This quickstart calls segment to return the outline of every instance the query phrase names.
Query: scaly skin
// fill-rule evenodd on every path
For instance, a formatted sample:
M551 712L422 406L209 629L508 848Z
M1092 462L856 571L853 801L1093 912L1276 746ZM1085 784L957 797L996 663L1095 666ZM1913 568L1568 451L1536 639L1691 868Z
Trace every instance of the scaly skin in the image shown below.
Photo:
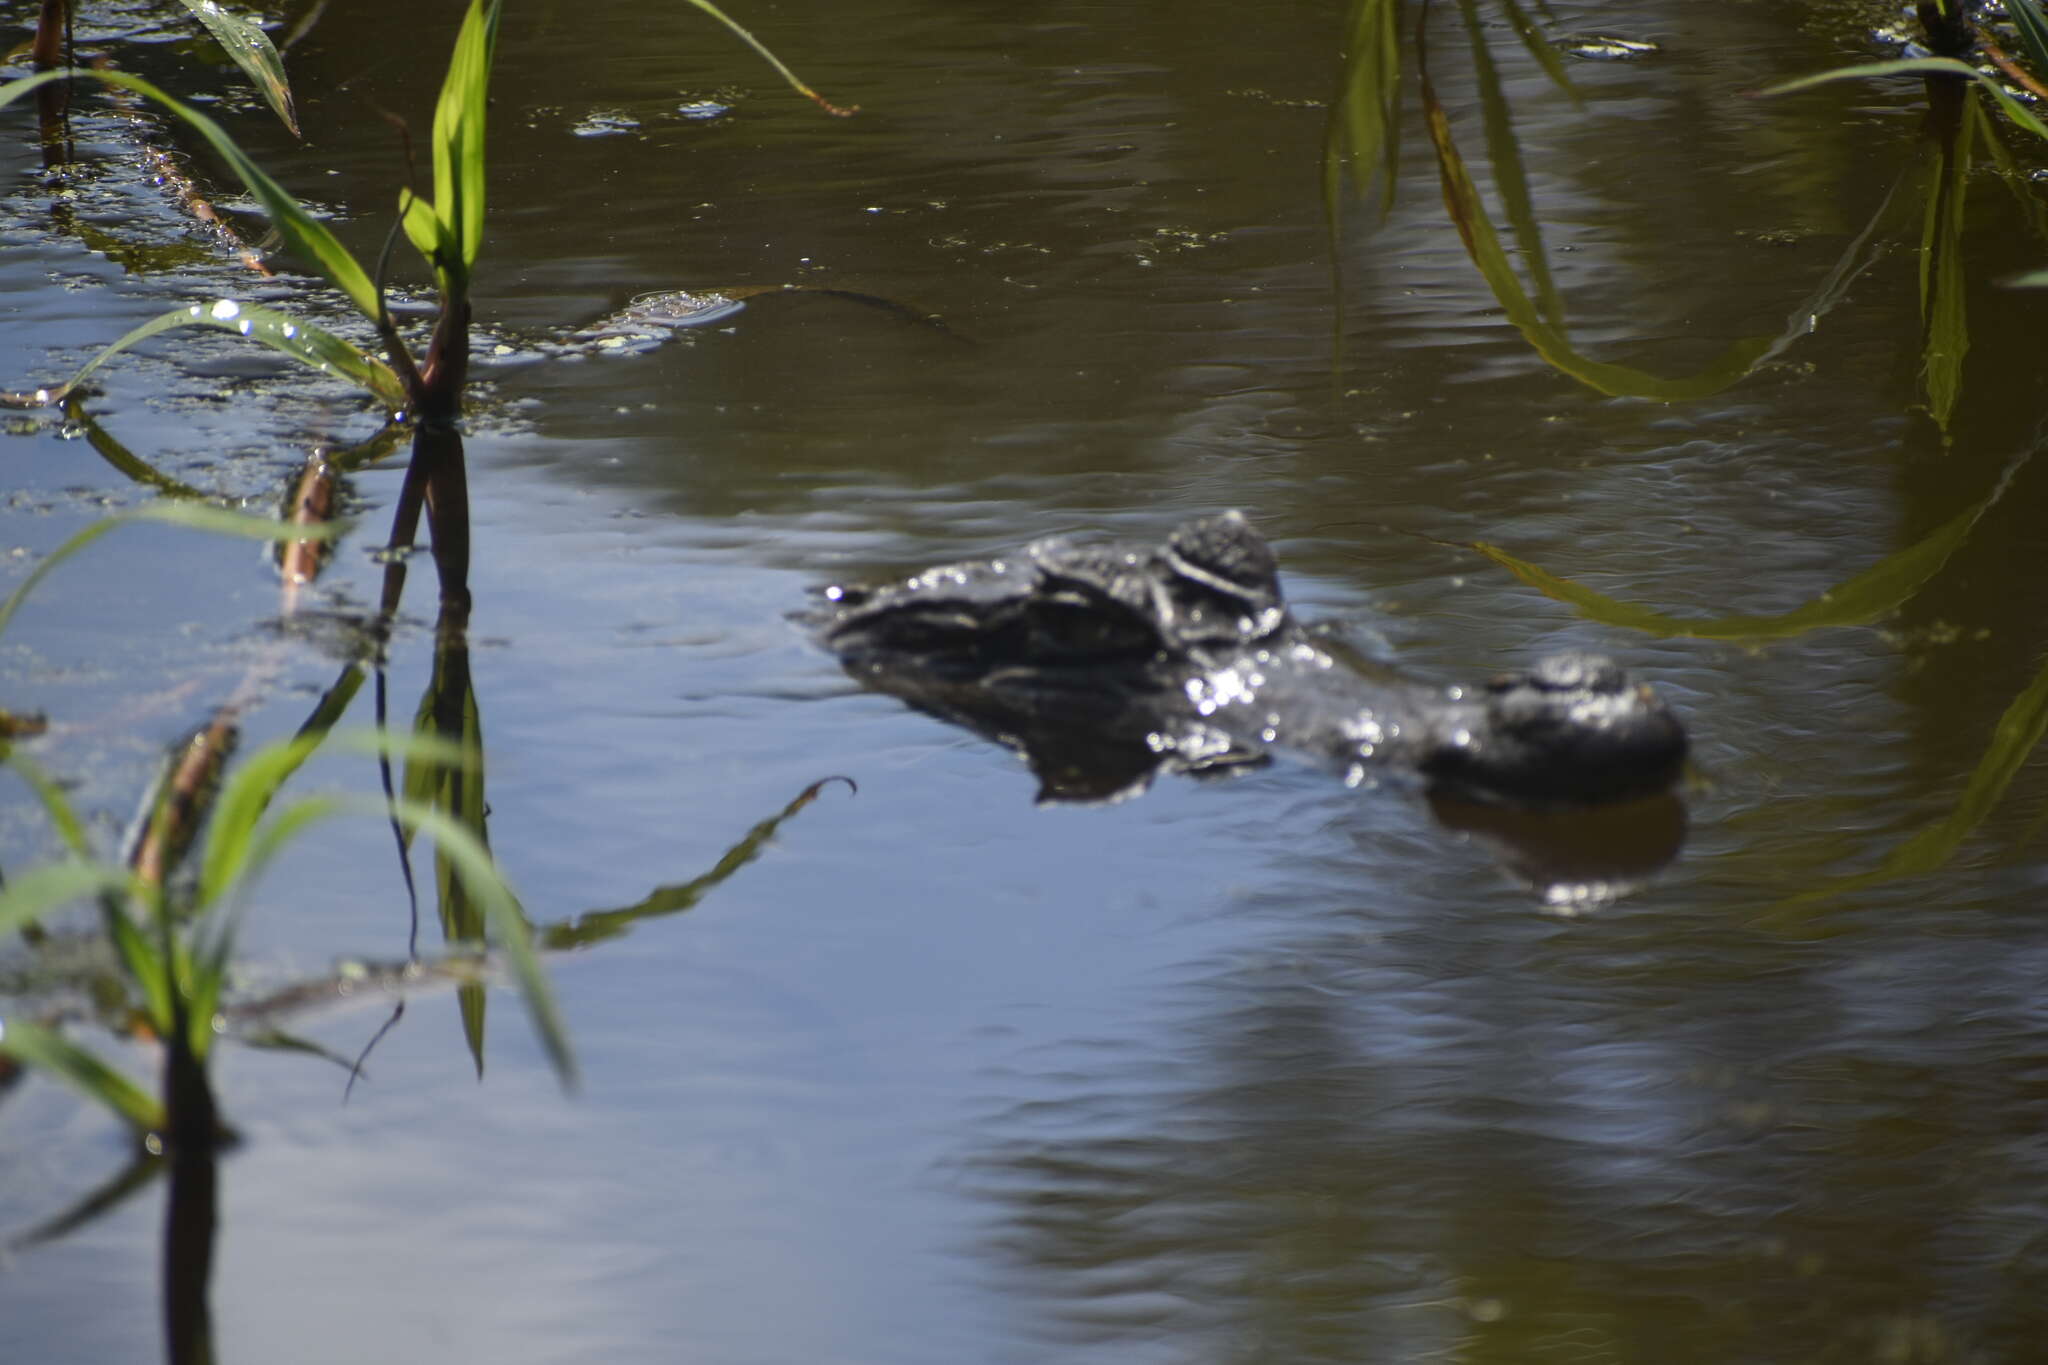
M1017 556L934 568L892 585L829 588L813 620L823 641L861 682L1036 754L1049 746L1081 754L1092 744L1154 755L1153 765L1196 770L1257 759L1274 745L1307 751L1357 779L1376 769L1415 771L1440 792L1527 805L1582 804L1635 798L1668 789L1683 770L1684 730L1663 700L1603 656L1573 653L1550 656L1474 689L1368 678L1346 668L1295 622L1282 600L1273 552L1235 511L1186 523L1161 546L1076 546L1062 539L1035 542Z

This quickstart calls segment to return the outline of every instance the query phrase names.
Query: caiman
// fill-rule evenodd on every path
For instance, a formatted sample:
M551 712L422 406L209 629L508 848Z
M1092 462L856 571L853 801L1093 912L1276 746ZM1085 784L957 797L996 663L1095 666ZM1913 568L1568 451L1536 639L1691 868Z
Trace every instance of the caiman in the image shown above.
M827 587L809 622L857 681L1026 752L1054 798L1111 797L1143 785L1157 769L1198 772L1260 759L1276 747L1305 752L1361 783L1381 771L1416 773L1435 793L1526 806L1584 805L1633 799L1665 791L1680 777L1688 747L1683 727L1663 698L1602 655L1557 653L1475 687L1371 676L1342 662L1325 638L1299 624L1283 600L1274 552L1239 512L1231 511L1180 525L1161 545L1089 544L1058 537L1034 542L1017 555L934 567L891 584Z

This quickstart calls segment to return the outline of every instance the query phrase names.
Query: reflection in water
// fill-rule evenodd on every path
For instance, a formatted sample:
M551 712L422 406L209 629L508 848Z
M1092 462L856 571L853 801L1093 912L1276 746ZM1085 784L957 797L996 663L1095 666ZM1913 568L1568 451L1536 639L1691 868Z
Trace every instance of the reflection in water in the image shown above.
M972 1168L990 1210L986 1246L1005 1290L1036 1306L1027 1334L1051 1340L1063 1359L1307 1361L1397 1360L1691 1362L1767 1359L1944 1361L2032 1359L2048 1323L2041 1097L2018 1094L1992 1039L2034 1056L2029 986L1995 978L1969 1007L1971 1042L1905 1029L1868 1031L1870 1000L1813 954L1762 953L1724 923L1660 912L1540 927L1445 905L1440 923L1385 927L1368 914L1189 968L1153 1023L1178 1049L1140 1048L1125 1068L1100 1038L1042 1057L1011 1086L1031 1096L989 1121ZM1813 1012L1829 1001L1860 1024L1826 1025Z

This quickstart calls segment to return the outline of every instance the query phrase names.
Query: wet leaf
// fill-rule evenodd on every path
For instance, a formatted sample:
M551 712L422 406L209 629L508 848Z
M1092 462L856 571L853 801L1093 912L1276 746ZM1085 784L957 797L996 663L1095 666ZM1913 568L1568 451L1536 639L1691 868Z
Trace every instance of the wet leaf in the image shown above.
M201 326L230 331L273 348L321 372L335 374L365 389L391 412L405 407L406 397L400 380L386 364L332 333L268 308L223 298L210 303L195 303L169 312L141 324L103 350L59 388L46 394L44 402L62 402L95 370L113 356L149 338L180 327Z
M54 1032L22 1019L10 1018L0 1023L0 1051L28 1064L42 1068L124 1119L139 1135L163 1130L168 1118L159 1101L94 1054Z
M686 0L694 7L715 19L771 65L791 88L834 116L848 117L858 112L858 106L842 107L832 104L803 82L767 47L708 0Z
M135 879L127 869L113 864L87 860L69 860L41 865L9 879L5 887L0 889L0 934L10 933L72 903L106 893L124 893L134 889Z
M481 244L485 206L485 140L489 83L501 7L498 0L472 0L459 32L436 109L433 133L434 215L438 220L437 249L429 254L447 291L462 297ZM400 201L408 235L418 245L424 228L415 225L420 212L417 200Z
M35 793L63 842L73 855L81 859L91 859L91 850L77 813L58 785L33 761L18 753L6 752L0 759L10 766Z
M288 248L315 266L325 278L344 292L364 316L374 320L378 315L377 291L371 278L337 238L262 170L213 119L180 102L146 80L123 72L102 70L61 70L41 73L0 86L0 108L51 81L86 78L125 88L156 102L196 130L231 169L263 207Z
M2023 460L2008 468L1990 495L1919 540L1790 612L1769 616L1733 616L1704 619L1678 617L1603 595L1481 541L1468 546L1499 564L1529 586L1573 607L1588 619L1662 638L1689 638L1734 641L1755 641L1792 638L1820 628L1864 625L1887 616L1906 602L1944 566L1950 556L1965 542L1979 519L2002 495Z
M1325 208L1333 238L1341 218L1342 192L1347 170L1352 184L1362 195L1378 194L1381 222L1394 206L1399 154L1400 72L1399 29L1403 0L1354 0L1348 39L1344 48L1341 92L1333 108L1323 156Z
M288 82L281 57L263 29L253 21L229 13L213 0L180 0L209 31L222 48L258 89L294 137L300 136Z
M2036 136L2048 139L2048 128L2006 90L2000 82L1963 62L1951 58L1929 57L1867 63L1816 74L1780 84L1758 92L1764 98L1799 92L1837 81L1885 77L1945 75L1967 78L1979 84L1998 104L2006 117Z
M612 910L591 912L537 929L536 936L548 950L580 949L621 935L637 922L688 911L710 892L756 858L781 825L814 801L826 786L837 781L858 792L851 778L829 777L812 783L775 815L761 821L722 855L709 871L688 882L659 888L637 904Z
M1955 808L1942 820L1925 828L1892 851L1877 869L1823 884L1789 898L1777 908L1785 911L1903 877L1928 874L1946 865L1963 842L2000 803L2017 772L2037 750L2048 731L2048 663L2044 665L2029 684L2000 717L1990 741Z
M1514 0L1500 0L1500 7L1525 48L1552 81L1577 104L1581 102L1580 94L1567 75L1558 48L1546 39Z
M1563 308L1547 263L1548 253L1543 242L1508 102L1480 24L1475 0L1460 0L1460 10L1467 30L1473 71L1480 97L1485 137L1496 189L1532 283L1538 312L1554 329L1563 327Z
M262 540L330 539L347 529L345 522L313 527L301 527L273 519L246 515L197 502L157 502L89 524L47 554L0 607L0 633L33 588L62 562L117 527L138 522L159 522L222 535Z
M415 716L415 737L432 742L432 749L408 759L402 786L408 800L437 810L466 829L479 845L488 849L484 754L479 713L469 671L467 650L458 631L443 632L437 644L433 674ZM486 925L484 912L444 848L436 842L435 865L438 914L446 940L452 944L483 941ZM459 987L458 1002L467 1044L480 1077L483 1073L487 990L481 981ZM434 756L433 749L453 755L446 759Z
M497 869L488 850L461 823L432 808L402 800L395 803L394 814L407 828L433 836L438 855L446 857L471 898L480 906L489 925L491 942L501 951L518 982L536 1032L563 1086L574 1089L578 1072L553 992L534 949L531 931L515 897Z
M1983 115L1977 101L1966 101L1953 140L1945 140L1940 149L1940 168L1926 206L1921 243L1919 278L1923 328L1922 377L1932 418L1946 432L1961 392L1963 363L1969 348L1962 241L1967 198L1966 185L1978 125Z
M64 403L65 416L84 436L89 446L117 471L134 481L156 489L170 498L202 500L207 496L200 490L164 474L136 455L104 429L85 409L75 394ZM29 405L42 406L47 400L47 395Z
M1426 123L1436 153L1445 202L1469 254L1511 322L1545 361L1569 377L1607 394L1674 402L1710 396L1741 380L1763 360L1789 344L1790 337L1754 337L1737 341L1696 375L1668 379L1626 366L1595 361L1576 352L1563 330L1549 323L1525 290L1495 232L1481 198L1452 137L1447 116L1424 69L1420 82Z
M2048 15L2044 15L2040 0L2006 0L2005 7L2008 16L2017 28L2023 48L2036 73L2048 73Z

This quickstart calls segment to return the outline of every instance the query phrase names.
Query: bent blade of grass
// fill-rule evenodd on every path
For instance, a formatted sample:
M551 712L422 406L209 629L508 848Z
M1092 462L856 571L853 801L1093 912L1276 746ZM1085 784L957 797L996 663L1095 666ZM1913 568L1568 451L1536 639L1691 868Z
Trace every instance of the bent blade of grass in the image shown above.
M757 858L782 825L814 801L830 782L844 782L851 791L858 792L851 778L834 776L810 784L778 813L759 822L724 853L709 871L685 883L660 887L636 904L612 910L588 912L574 918L536 927L536 936L548 950L580 949L624 934L639 921L682 913L694 907L702 898Z
M207 495L200 490L166 475L135 455L102 427L86 410L82 402L75 395L63 404L65 417L84 435L89 446L117 471L134 481L156 489L167 497L178 499L203 500ZM17 398L30 400L19 405L43 406L48 400L47 392L39 397L24 395L9 395L2 401L15 407Z
M1576 352L1563 330L1550 324L1523 287L1485 211L1484 204L1451 135L1449 121L1425 70L1419 81L1428 132L1436 153L1445 202L1467 251L1510 320L1545 362L1569 377L1609 395L1675 402L1710 396L1733 385L1790 343L1790 336L1744 338L1732 344L1698 374L1669 379L1627 366L1595 361Z
M38 866L12 879L0 891L0 934L13 931L75 901L104 894L129 893L137 884L129 870L114 864L93 861L67 860Z
M294 137L301 136L282 59L268 35L253 21L228 13L214 0L181 0L256 87Z
M2017 28L2023 48L2036 72L2048 72L2048 16L2044 14L2039 0L2006 0L2005 9Z
M1939 870L2000 802L2017 773L2048 734L2048 665L2044 665L2026 689L2010 703L1994 728L1993 735L1954 809L1945 818L1919 831L1892 851L1878 868L1822 884L1782 900L1773 910L1782 915L1847 893L1908 876L1923 875Z
M1481 541L1469 545L1545 595L1571 606L1589 619L1660 638L1688 638L1730 641L1760 641L1792 638L1820 628L1864 625L1889 615L1918 592L1946 563L2004 487L2010 475L1989 498L1955 517L1919 541L1791 611L1774 616L1733 616L1705 620L1678 617L1603 595Z
M1967 178L1973 158L1972 144L1983 112L1975 100L1966 103L1954 141L1942 145L1940 168L1926 206L1921 243L1919 278L1923 327L1922 378L1931 416L1945 435L1961 393L1964 361L1970 344L1966 315L1965 276L1962 243L1967 197Z
M458 822L431 807L401 798L386 805L356 797L327 795L302 798L276 814L250 843L236 886L247 889L287 842L312 824L339 814L365 814L396 819L411 832L430 835L484 915L493 942L516 978L537 1034L564 1088L575 1089L578 1071L557 1003L533 946L532 934L516 899L485 846ZM216 985L223 975L235 921L231 916L210 933L196 975Z
M1583 105L1583 97L1567 76L1560 52L1542 34L1514 0L1500 0L1500 7L1523 45L1553 83L1577 105Z
M1506 93L1480 23L1475 0L1460 0L1459 8L1466 27L1473 71L1480 96L1484 132L1495 187L1533 287L1538 314L1553 329L1564 328L1563 306L1547 263L1547 255Z
M151 337L183 326L200 326L233 332L268 346L322 372L332 372L364 389L392 411L405 407L406 397L401 381L386 364L333 333L271 309L223 298L210 303L194 303L148 320L106 347L63 385L47 394L46 402L61 403L96 369L115 355Z
M826 100L817 92L806 84L767 47L708 0L688 0L686 1L724 26L772 67L791 88L834 116L849 117L858 112L858 106L840 107Z
M80 860L91 860L91 850L76 812L56 782L38 765L20 753L7 752L0 759L13 768L34 792L67 848Z
M5 628L28 593L58 565L116 527L141 522L157 522L223 535L263 540L333 539L345 529L345 523L330 523L320 526L301 526L279 520L233 512L205 504L180 501L155 503L90 523L47 554L0 607L0 633Z
M1400 53L1398 37L1402 0L1355 0L1349 39L1344 51L1341 90L1332 107L1323 156L1323 186L1326 216L1333 243L1340 225L1342 192L1347 166L1355 189L1362 195L1379 194L1380 221L1384 222L1393 208L1398 174L1400 91Z
M28 1064L36 1066L105 1106L127 1122L140 1135L162 1131L168 1117L160 1101L94 1054L50 1030L22 1019L9 1019L0 1024L0 1051Z
M288 247L315 266L326 279L343 291L364 316L375 321L379 314L377 290L370 276L325 225L313 217L250 158L216 122L142 78L116 71L70 69L45 72L0 86L0 108L10 104L36 88L55 80L86 78L128 89L157 103L197 131L258 200Z
M1885 77L1943 74L1971 79L1988 92L2009 119L2036 136L2048 139L2048 127L2006 90L2002 83L1959 60L1942 57L1928 57L1860 64L1796 79L1756 92L1763 97L1773 97L1807 90L1838 81Z
M573 1090L577 1084L577 1068L553 992L533 946L531 930L518 903L484 844L458 821L433 808L401 799L392 805L396 815L404 823L435 838L437 853L445 854L490 925L493 941L504 955L520 987L535 1029L563 1087Z

